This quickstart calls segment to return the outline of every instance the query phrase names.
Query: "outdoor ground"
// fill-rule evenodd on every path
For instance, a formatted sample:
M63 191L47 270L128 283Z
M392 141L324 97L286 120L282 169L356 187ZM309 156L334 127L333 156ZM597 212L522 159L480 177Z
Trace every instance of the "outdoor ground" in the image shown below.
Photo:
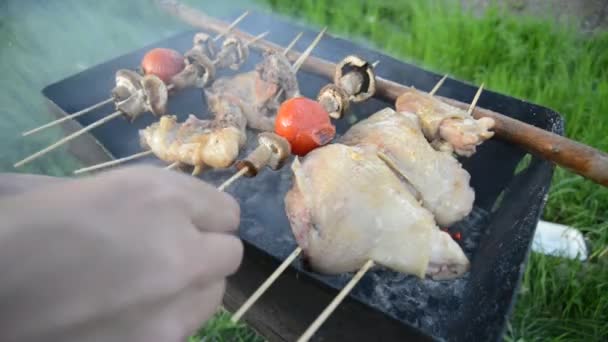
M456 78L478 84L485 82L486 88L551 107L566 117L567 136L608 152L608 33L581 36L575 28L556 27L551 20L502 13L490 7L483 12L467 13L452 5L446 5L441 1L411 0L346 1L330 0L258 0L254 5L274 10L318 27L328 25L331 33L369 44L401 59ZM32 1L0 1L0 86L0 115L0 172L12 171L13 162L61 136L57 129L25 141L18 133L46 122L51 118L39 93L44 86L92 66L185 29L183 25L157 11L148 0ZM574 226L585 232L593 254L588 262L581 263L532 254L506 337L510 341L596 341L608 336L608 196L608 190L561 169L556 171L544 219ZM221 313L192 341L262 341L250 329L229 324L228 313ZM81 165L64 151L57 151L21 171L65 176ZM224 2L187 0L191 4L218 14L228 9L217 7L243 7L238 4Z

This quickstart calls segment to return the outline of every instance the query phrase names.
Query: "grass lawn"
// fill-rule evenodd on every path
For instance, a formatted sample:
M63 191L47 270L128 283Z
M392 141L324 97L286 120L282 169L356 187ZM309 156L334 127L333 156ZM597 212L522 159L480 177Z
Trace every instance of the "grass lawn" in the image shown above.
M453 6L434 4L425 0L403 1L342 1L334 0L314 1L266 0L264 4L282 13L321 26L327 25L332 34L363 40L396 57L457 78L479 84L484 81L487 88L549 107L565 116L567 136L606 151L608 147L608 33L584 38L571 28L558 27L550 22L536 18L515 17L493 9L478 18ZM600 340L608 335L608 255L598 257L608 244L608 190L569 172L559 169L555 175L544 216L546 220L572 225L582 230L590 241L594 255L589 262L582 264L536 254L532 255L509 327L507 339L513 341L533 341Z

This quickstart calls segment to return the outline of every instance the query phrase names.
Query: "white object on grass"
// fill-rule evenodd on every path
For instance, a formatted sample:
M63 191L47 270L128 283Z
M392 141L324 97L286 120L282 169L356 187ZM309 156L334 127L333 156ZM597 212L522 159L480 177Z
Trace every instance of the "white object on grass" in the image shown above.
M578 259L582 261L586 260L588 256L588 250L583 236L581 232L571 227L544 221L539 221L536 230L533 240L532 250L539 253L549 255L574 259Z

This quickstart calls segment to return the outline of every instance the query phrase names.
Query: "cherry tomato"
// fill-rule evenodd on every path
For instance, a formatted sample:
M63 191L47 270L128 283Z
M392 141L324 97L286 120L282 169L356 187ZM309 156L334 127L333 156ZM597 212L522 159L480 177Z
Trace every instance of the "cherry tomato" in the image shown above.
M291 146L292 153L299 156L303 156L314 149L330 142L335 136L335 128L331 123L329 115L321 105L316 101L303 97L297 97L285 101L279 109L275 123L275 133L283 137L288 140Z
M183 70L185 66L184 57L179 52L172 49L160 48L155 48L146 53L141 63L141 67L144 74L152 74L158 76L161 80L167 84L169 84L175 75Z

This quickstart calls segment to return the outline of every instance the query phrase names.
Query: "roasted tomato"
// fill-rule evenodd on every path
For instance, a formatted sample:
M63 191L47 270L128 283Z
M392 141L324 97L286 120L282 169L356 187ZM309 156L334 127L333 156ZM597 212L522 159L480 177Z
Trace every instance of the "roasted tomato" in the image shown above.
M155 48L146 53L141 63L141 68L144 74L152 74L159 77L166 84L170 84L173 77L184 69L185 65L184 58L179 52L171 49L161 48Z
M335 128L331 123L329 115L321 105L316 101L303 97L297 97L285 101L279 109L275 123L275 132L289 141L291 147L292 153L299 156L303 156L312 150L328 143L335 137Z

